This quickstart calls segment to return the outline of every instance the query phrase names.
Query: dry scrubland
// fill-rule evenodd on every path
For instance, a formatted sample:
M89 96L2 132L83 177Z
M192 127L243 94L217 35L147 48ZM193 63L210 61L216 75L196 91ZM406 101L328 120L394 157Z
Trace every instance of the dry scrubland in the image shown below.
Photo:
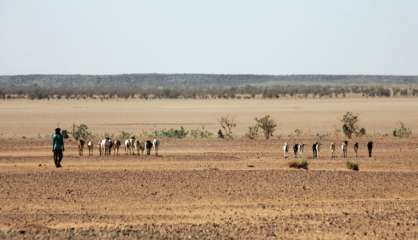
M0 131L3 135L0 146L0 239L38 238L133 239L142 238L225 239L418 239L418 138L398 139L391 137L360 138L360 156L355 160L350 146L349 153L351 161L360 163L360 172L348 171L339 151L337 160L330 160L328 146L330 141L342 141L332 136L324 140L320 160L311 160L311 151L306 151L310 165L308 171L289 169L281 151L282 141L312 143L315 139L309 136L297 139L287 139L285 127L291 132L297 127L308 133L333 131L337 126L337 120L347 109L360 114L361 124L369 130L379 133L390 132L399 119L417 131L418 103L412 99L353 99L349 100L219 101L129 101L93 102L13 101L0 103ZM78 157L75 142L68 142L62 169L53 168L49 140L36 139L38 133L45 135L59 122L64 127L76 122L85 122L95 131L114 131L161 127L170 127L178 124L198 126L204 122L210 130L215 130L217 116L229 112L237 116L239 133L243 133L254 117L269 113L279 122L279 132L284 138L267 141L240 139L229 141L213 139L162 139L161 156L122 156L102 157ZM373 159L366 157L365 143L372 138L376 149ZM22 134L35 139L21 139Z

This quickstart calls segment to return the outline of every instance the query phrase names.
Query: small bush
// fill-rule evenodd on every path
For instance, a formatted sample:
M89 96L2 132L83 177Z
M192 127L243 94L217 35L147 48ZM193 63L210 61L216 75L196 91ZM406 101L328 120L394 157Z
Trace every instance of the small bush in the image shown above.
M298 160L297 160L289 162L289 167L292 168L303 169L308 170L308 165L309 165L307 160L305 159L300 159Z
M412 133L411 129L410 129L406 127L405 126L403 122L400 122L400 126L399 128L395 128L393 132L393 136L402 138L406 138L411 136L412 134Z
M259 127L258 125L253 125L255 126L249 126L248 129L248 133L245 135L250 139L254 139L258 137Z
M224 135L221 129L219 129L217 133L218 134L218 138L224 139Z
M150 138L159 137L155 135L155 132L150 132L143 130L138 134L139 139Z
M187 136L189 133L189 131L185 130L186 129L182 126L181 125L180 129L173 129L173 128L166 130L168 129L156 130L154 131L154 135L157 137L177 138L181 139L187 137Z
M366 135L366 129L365 128L361 128L357 134L357 137L361 137L365 135Z
M198 129L194 129L190 130L190 135L195 138L209 138L213 136L213 133L209 131L203 126L199 129L198 127Z
M354 163L350 161L347 161L346 164L347 169L355 171L359 171L359 165L358 163Z
M119 135L118 134L118 139L128 139L132 137L133 135L134 134L125 131L121 131Z
M222 130L224 138L228 138L232 139L233 137L232 133L232 129L236 127L237 125L234 118L230 116L222 116L218 121L223 131Z
M270 118L270 115L265 115L265 116L259 119L257 118L255 118L255 122L256 121L258 126L263 130L265 138L266 139L268 140L273 134L277 125L277 124L274 120Z
M73 124L73 127L71 135L72 135L75 140L81 140L79 139L86 140L92 137L92 133L88 130L88 126L87 125L82 123L83 124L77 125Z

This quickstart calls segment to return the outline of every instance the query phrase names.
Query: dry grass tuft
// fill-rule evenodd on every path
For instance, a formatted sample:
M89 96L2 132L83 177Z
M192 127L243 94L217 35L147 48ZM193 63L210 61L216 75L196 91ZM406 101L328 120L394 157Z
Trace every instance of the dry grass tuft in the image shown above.
M289 162L289 167L292 168L303 169L308 170L308 165L309 165L307 160L305 159L300 159L298 160L297 160Z
M358 163L354 163L350 161L347 161L346 164L347 169L349 169L355 171L359 171L359 165Z

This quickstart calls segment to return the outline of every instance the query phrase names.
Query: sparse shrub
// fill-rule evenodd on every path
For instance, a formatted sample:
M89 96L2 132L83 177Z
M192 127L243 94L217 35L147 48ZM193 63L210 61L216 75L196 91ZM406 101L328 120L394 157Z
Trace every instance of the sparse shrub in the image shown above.
M355 115L351 112L347 112L340 121L343 123L342 128L342 130L344 134L347 138L351 139L353 135L360 136L364 135L366 132L366 130L364 128L360 129L358 125L359 120L358 116Z
M294 130L295 136L300 137L303 133L303 131L302 130L297 128L297 129Z
M393 131L393 136L402 138L406 138L411 136L412 134L412 133L411 129L410 129L406 127L405 126L403 122L399 122L400 126L399 128L395 128Z
M265 115L265 116L259 119L257 118L255 118L255 122L256 121L258 126L263 130L265 138L268 139L272 136L273 136L273 131L274 133L276 126L277 128L277 124L272 118L271 120L270 115Z
M177 138L181 139L187 137L187 136L189 133L189 131L185 130L186 129L182 126L181 125L180 129L173 129L173 128L166 130L168 129L156 130L154 131L154 135L157 137Z
M77 140L81 139L86 140L92 137L92 133L88 130L88 126L87 125L82 123L83 124L77 125L73 124L73 127L71 135L72 135L75 140Z
M366 129L364 128L362 128L358 131L360 132L356 135L359 137L366 135Z
M296 160L289 162L289 167L292 168L303 169L308 170L309 163L308 162L306 159L300 159Z
M346 164L347 169L355 171L359 171L359 165L360 164L356 163L350 161L347 161Z
M209 138L213 136L213 135L214 134L209 131L203 126L201 128L195 129L190 130L190 135L195 138Z
M217 133L218 134L218 138L224 139L224 135L221 129L219 129Z
M121 131L119 135L118 134L118 139L128 139L132 137L133 135L132 133L124 131Z
M232 129L236 127L236 123L234 118L230 116L222 116L218 121L223 131L222 131L225 138L233 138L232 131Z
M259 126L257 125L253 125L255 126L249 126L248 129L248 133L245 135L250 139L254 139L258 137L259 130Z
M330 134L323 134L317 133L316 136L317 141L321 141Z

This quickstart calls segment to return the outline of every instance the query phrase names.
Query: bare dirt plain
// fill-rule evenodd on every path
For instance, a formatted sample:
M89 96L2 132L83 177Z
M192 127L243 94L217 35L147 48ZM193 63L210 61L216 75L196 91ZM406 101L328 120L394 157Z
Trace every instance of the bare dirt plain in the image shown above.
M312 160L310 151L305 151L311 166L308 171L289 169L280 149L284 141L311 144L315 138L308 136L300 139L276 138L269 141L240 139L229 141L210 139L190 139L180 140L162 139L161 156L127 156L97 157L77 156L75 143L68 141L62 169L55 169L52 163L49 140L40 139L2 138L0 146L0 238L5 239L161 239L418 239L418 154L416 137L401 140L390 137L367 137L360 139L360 156L355 160L350 147L350 160L360 163L360 172L345 170L345 161L340 156L335 160L330 160L328 149L330 141L342 141L331 136L322 140L323 148L319 160ZM366 157L365 143L371 139L376 143L374 158ZM315 113L301 112L317 120L312 124L326 126L327 122L319 122L323 118ZM15 120L31 125L31 114ZM36 125L35 131L43 132L50 122L46 120L43 125ZM2 120L1 131L6 132L9 125ZM61 108L63 116L72 116L65 108ZM375 129L387 129L376 122ZM260 115L250 112L251 117ZM1 107L2 117L6 111ZM396 112L395 107L387 112ZM408 116L414 116L415 112L410 112ZM104 118L103 124L110 124Z

